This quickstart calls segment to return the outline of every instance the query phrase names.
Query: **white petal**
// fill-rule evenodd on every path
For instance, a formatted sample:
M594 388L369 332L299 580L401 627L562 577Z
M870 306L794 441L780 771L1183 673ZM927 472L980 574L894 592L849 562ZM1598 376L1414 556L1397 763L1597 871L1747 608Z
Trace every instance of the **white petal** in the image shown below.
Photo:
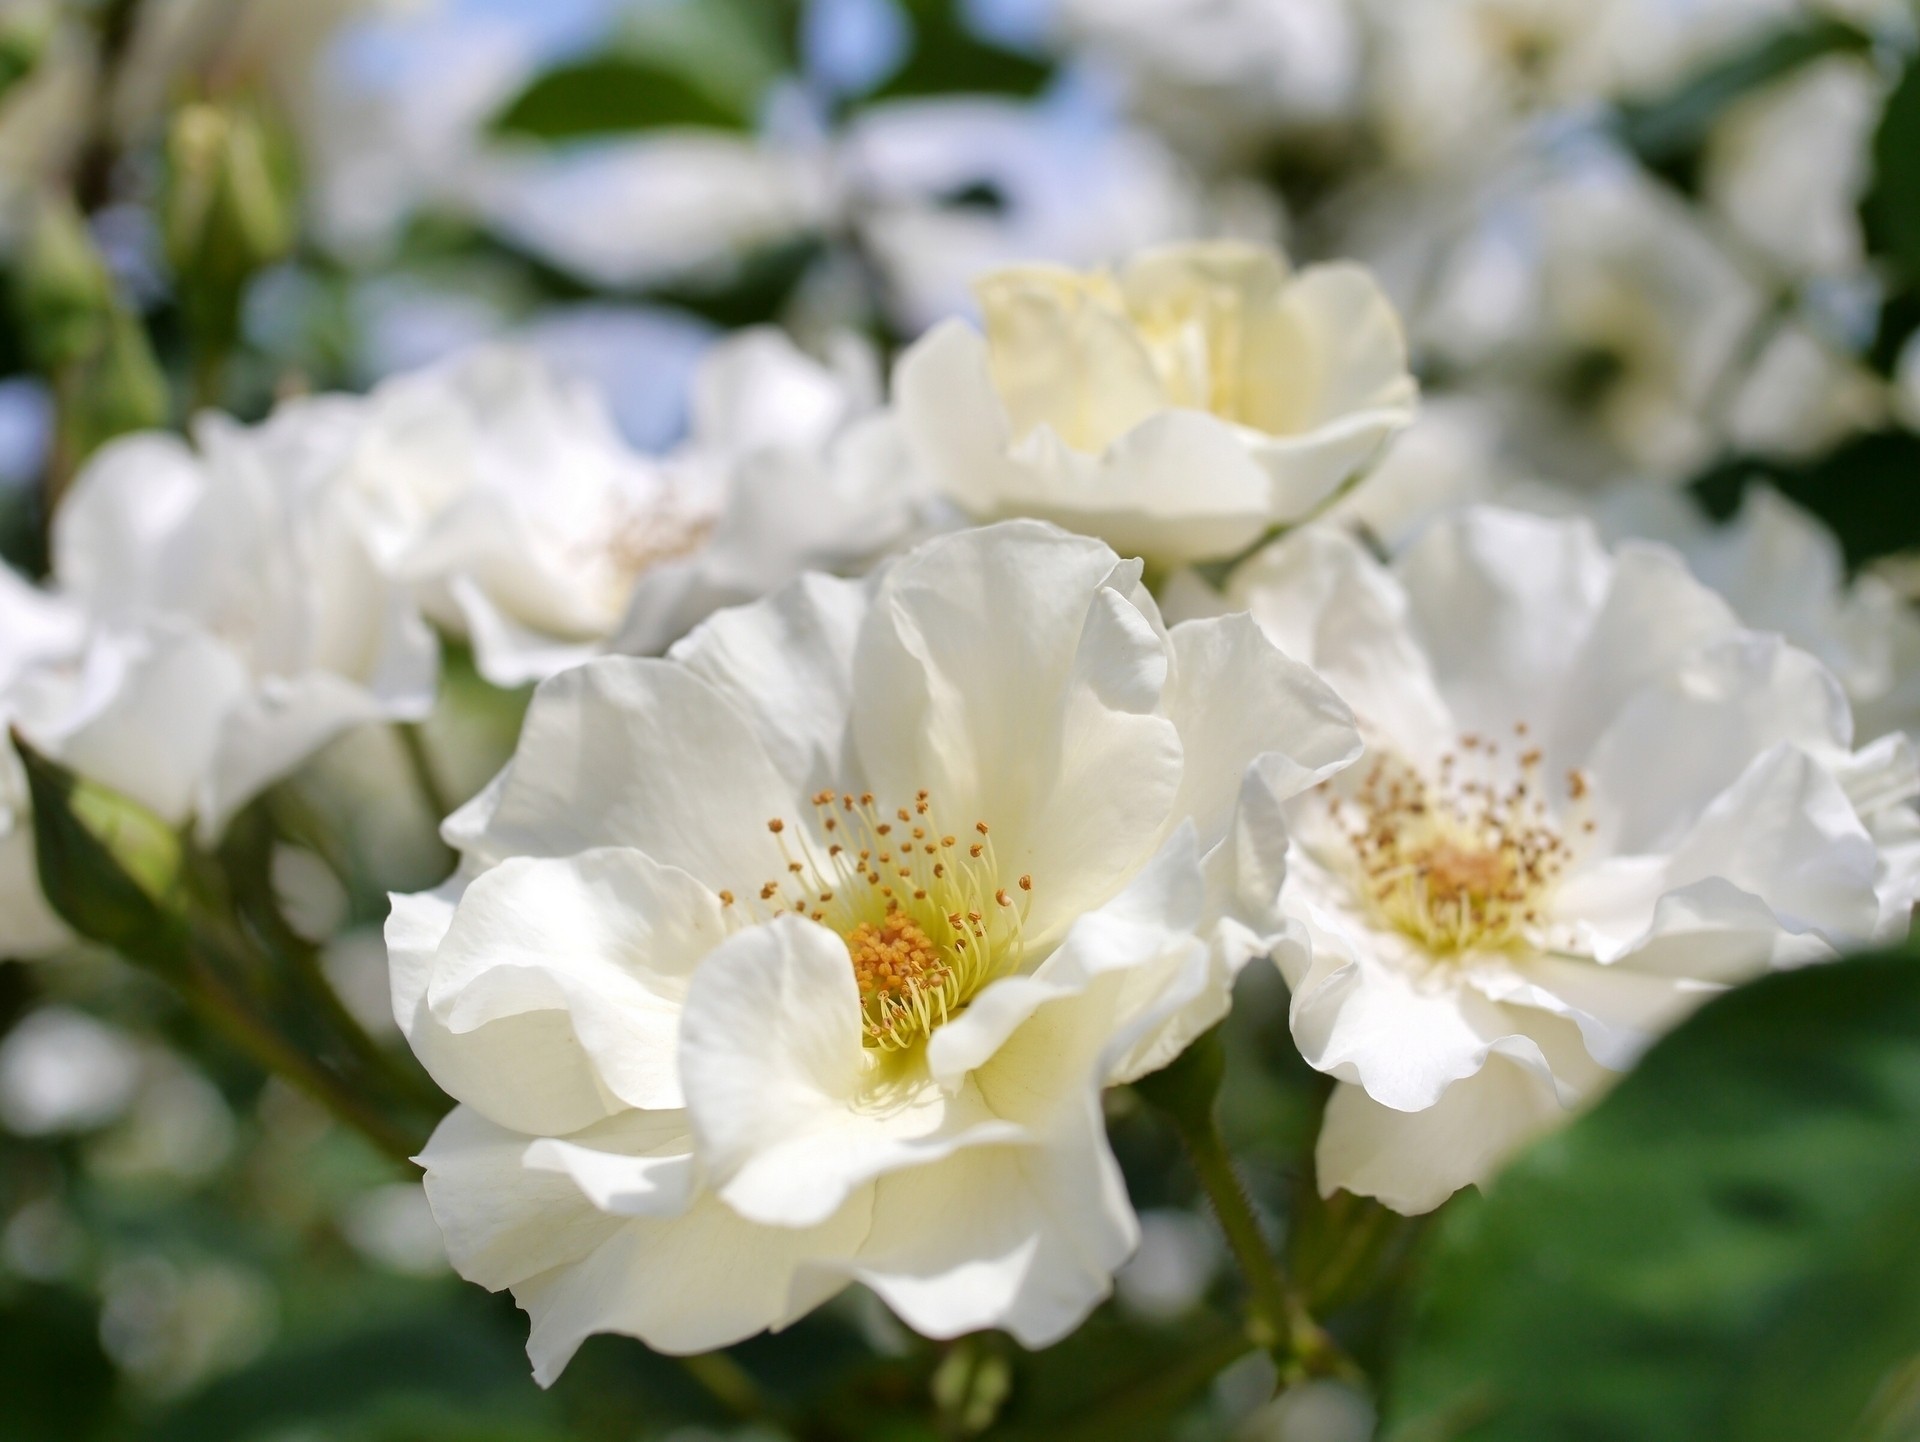
M633 1107L674 1108L682 1105L676 1057L681 1005L694 968L726 935L719 898L687 875L633 850L606 848L563 859L511 858L479 876L465 892L435 959L426 1001L445 1028L459 1036L529 1012L564 1011L594 1073L612 1095Z
M1833 678L1814 659L1771 636L1740 632L1700 649L1639 692L1598 738L1586 767L1592 779L1601 840L1610 850L1651 853L1674 848L1711 800L1730 787L1756 757L1771 747L1786 742L1837 757L1848 744L1850 725L1845 700Z
M1203 918L1205 887L1191 826L1186 824L1115 900L1077 920L1060 946L1029 976L1008 977L988 987L961 1015L937 1030L928 1044L928 1065L941 1086L954 1088L971 1072L994 1113L1033 1127L1049 1127L1061 1106L1164 1064L1197 1032L1169 1025L1187 1010L1223 1013L1232 974L1214 975L1207 947L1194 935Z
M1154 713L1168 669L1164 641L1131 594L1138 572L1116 564L1107 548L1036 523L1015 522L940 539L917 550L884 576L856 656L854 728L863 767L876 792L905 798L927 787L938 816L989 822L996 856L1007 880L1027 872L1034 877L1033 933L1043 939L1114 894L1153 851L1167 827L1181 763L1177 733L1168 718Z
M787 586L760 605L719 612L672 649L671 659L697 674L747 719L795 796L825 789L845 790L851 785L848 728L855 645L870 603L869 585L815 574Z
M1485 1182L1516 1151L1566 1117L1552 1086L1530 1069L1496 1056L1479 1072L1450 1086L1431 1109L1411 1112L1392 1109L1372 1099L1360 1086L1338 1085L1329 1101L1316 1152L1317 1181L1323 1196L1342 1190L1374 1198L1401 1214L1416 1215L1433 1210L1462 1187Z
M1490 508L1475 508L1430 526L1394 567L1410 599L1409 619L1457 724L1464 731L1506 736L1517 721L1541 726L1605 598L1611 565L1591 527L1584 522L1551 520Z
M528 1169L525 1156L536 1138L501 1127L463 1105L442 1120L418 1159L425 1172L425 1188L455 1268L469 1280L495 1291L586 1256L619 1228L622 1219L595 1207L574 1181L557 1171Z
M1412 634L1405 591L1356 541L1329 526L1305 526L1258 552L1234 572L1228 586L1228 603L1248 609L1265 635L1288 655L1318 672L1355 711L1369 734L1381 736L1412 764L1429 764L1456 741L1457 728L1433 678L1431 665Z
M995 1121L975 1091L948 1094L911 1071L880 1090L868 1086L869 1055L861 1040L859 995L845 944L833 932L789 915L733 937L702 964L689 991L682 1029L681 1066L692 1125L717 1192L726 1203L748 1219L784 1226L813 1226L832 1216L863 1183L884 1172L936 1160L960 1147L1023 1139L1020 1128Z
M1174 653L1173 676L1165 697L1166 711L1179 728L1183 755L1182 783L1172 814L1193 819L1204 851L1223 837L1245 773L1257 756L1269 755L1265 778L1284 795L1298 794L1352 761L1362 745L1349 707L1312 670L1276 650L1246 614L1177 625L1170 634Z
M1137 1226L1096 1105L1089 1105L1039 1147L969 1149L935 1165L889 1174L876 1186L872 1228L850 1270L853 1277L874 1289L910 1327L928 1337L947 1338L990 1327L1003 1328L1028 1347L1045 1347L1070 1333L1111 1290L1112 1274L1137 1245Z
M785 861L768 832L768 820L793 813L794 799L745 721L715 690L684 668L661 661L603 657L555 676L539 688L526 716L518 748L491 801L482 832L468 842L475 854L490 858L516 854L557 856L601 845L630 845L717 888L743 889L784 873Z
M551 1009L523 1012L461 1035L454 1034L427 1005L427 993L441 941L446 935L468 878L459 874L436 891L392 898L385 932L395 1020L418 1059L443 1090L501 1125L532 1134L565 1135L602 1119L620 1108L590 1065L565 1010Z
M633 1336L659 1352L680 1355L716 1350L765 1330L783 1328L830 1297L846 1283L837 1267L856 1247L868 1229L869 1202L864 1193L822 1226L807 1229L762 1227L742 1219L709 1194L694 1202L683 1216L668 1221L629 1220L585 1260L515 1285L515 1297L533 1320L527 1347L538 1383L550 1385L588 1335L610 1332Z
M1623 547L1616 559L1606 597L1574 661L1552 718L1535 718L1536 729L1543 733L1554 770L1585 764L1595 741L1641 688L1673 671L1696 648L1737 631L1740 624L1723 600L1691 578L1678 556L1661 548L1638 545Z
M1282 906L1306 925L1274 954L1293 992L1290 1014L1293 1037L1310 1066L1360 1086L1379 1102L1400 1111L1418 1111L1434 1105L1450 1086L1478 1072L1496 1052L1546 1072L1547 1066L1533 1042L1517 1028L1514 1017L1466 984L1463 977L1422 956L1408 939L1374 929L1328 904L1318 887L1311 892L1300 880L1310 863L1298 861Z

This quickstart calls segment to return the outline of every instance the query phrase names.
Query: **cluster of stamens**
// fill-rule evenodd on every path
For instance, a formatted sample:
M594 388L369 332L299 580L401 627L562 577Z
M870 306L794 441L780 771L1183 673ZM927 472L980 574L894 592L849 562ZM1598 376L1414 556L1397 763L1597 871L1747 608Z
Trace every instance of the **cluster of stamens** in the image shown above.
M1583 814L1588 782L1575 770L1565 777L1566 807L1557 814L1542 772L1544 754L1537 748L1519 749L1515 765L1503 762L1497 740L1469 734L1441 758L1432 779L1393 757L1374 760L1353 793L1333 803L1333 814L1350 847L1367 902L1383 921L1414 938L1436 956L1509 947L1540 935L1543 899L1573 857L1562 827L1591 831L1595 824ZM1525 723L1515 726L1516 747L1527 747Z
M750 921L790 912L828 926L845 938L859 991L865 1044L889 1052L909 1048L966 1005L989 981L1019 969L1024 956L1024 925L1032 903L1033 877L1022 874L1012 888L1002 884L989 826L978 820L965 837L940 830L929 791L921 790L911 806L882 811L872 796L821 791L811 799L816 813L811 830L774 818L767 823L787 863L785 875L769 880L745 901L721 891L721 901Z

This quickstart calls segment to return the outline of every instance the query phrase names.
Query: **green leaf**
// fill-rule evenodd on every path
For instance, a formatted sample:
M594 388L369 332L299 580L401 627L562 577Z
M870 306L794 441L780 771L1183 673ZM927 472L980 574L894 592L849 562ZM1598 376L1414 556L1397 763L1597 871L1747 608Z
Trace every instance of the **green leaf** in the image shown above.
M1860 207L1871 251L1888 259L1909 289L1920 288L1920 57L1914 57L1888 99L1872 144L1873 179Z
M1712 128L1738 100L1810 62L1835 53L1863 53L1872 45L1871 37L1859 28L1840 20L1826 19L1771 34L1749 48L1694 75L1676 90L1650 100L1624 103L1619 109L1618 124L1622 140L1647 166L1691 191L1699 154Z
M765 0L681 0L641 7L628 17L611 52L559 68L535 80L494 122L495 131L547 140L573 139L679 126L742 130L752 129L765 94L788 67L786 40Z
M642 58L609 56L546 73L523 92L494 122L495 131L547 140L561 140L676 126L745 130L750 117L687 78Z
M953 0L905 0L914 28L913 46L904 64L881 86L873 99L886 99L960 93L979 93L1024 96L1036 94L1051 77L1052 67L1043 60L995 45L976 36L959 20Z
M39 879L49 904L76 932L157 970L173 972L184 966L190 928L185 846L180 835L144 807L75 773L37 751L15 731L12 739L28 779Z
M1773 975L1716 1001L1658 1045L1593 1113L1525 1154L1481 1196L1464 1196L1443 1219L1415 1289L1409 1333L1389 1378L1386 1436L1393 1442L1519 1442L1627 1438L1640 1442L1792 1442L1859 1437L1862 1416L1887 1377L1920 1352L1920 963L1904 951Z

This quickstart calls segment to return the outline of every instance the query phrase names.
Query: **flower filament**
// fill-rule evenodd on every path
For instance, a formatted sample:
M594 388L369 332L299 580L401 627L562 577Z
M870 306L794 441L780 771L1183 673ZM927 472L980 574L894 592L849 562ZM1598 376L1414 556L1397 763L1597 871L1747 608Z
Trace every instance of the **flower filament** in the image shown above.
M836 931L845 941L859 991L863 1038L867 1047L889 1052L910 1049L960 1010L991 981L1020 970L1025 956L1024 930L1034 888L1030 874L1004 885L988 824L979 820L963 835L941 831L929 792L921 790L911 805L884 812L871 796L820 792L811 799L816 815L810 832L775 817L767 823L787 863L785 876L765 882L744 909L754 919L790 911Z
M1429 778L1392 756L1374 760L1353 793L1333 803L1333 814L1349 846L1365 902L1385 924L1408 935L1437 957L1530 943L1541 934L1544 899L1572 858L1541 775L1542 753L1536 748L1522 751L1507 783L1496 777L1497 741L1469 734L1440 759L1437 777ZM1578 814L1588 788L1584 776L1576 771L1567 776L1568 818L1590 832L1594 823ZM1524 723L1515 730L1524 743Z

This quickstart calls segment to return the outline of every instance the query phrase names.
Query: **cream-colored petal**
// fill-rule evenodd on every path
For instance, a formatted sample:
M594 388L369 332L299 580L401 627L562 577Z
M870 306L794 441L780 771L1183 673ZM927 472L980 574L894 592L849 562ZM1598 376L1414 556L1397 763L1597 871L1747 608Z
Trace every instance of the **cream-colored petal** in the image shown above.
M688 993L681 1038L681 1066L689 1113L703 1162L720 1197L744 1217L770 1225L800 1227L822 1224L875 1175L936 1160L962 1147L1025 1140L1021 1128L997 1120L972 1090L942 1091L907 1061L901 1074L877 1079L872 1070L881 1060L861 1044L859 995L846 946L834 932L789 915L739 934L703 962Z
M479 835L462 835L472 853L489 859L512 855L560 856L600 845L630 845L719 889L746 890L784 873L785 861L767 828L771 818L793 815L796 801L743 717L706 683L685 669L662 661L603 657L555 676L538 689L525 719L519 745L488 805Z

